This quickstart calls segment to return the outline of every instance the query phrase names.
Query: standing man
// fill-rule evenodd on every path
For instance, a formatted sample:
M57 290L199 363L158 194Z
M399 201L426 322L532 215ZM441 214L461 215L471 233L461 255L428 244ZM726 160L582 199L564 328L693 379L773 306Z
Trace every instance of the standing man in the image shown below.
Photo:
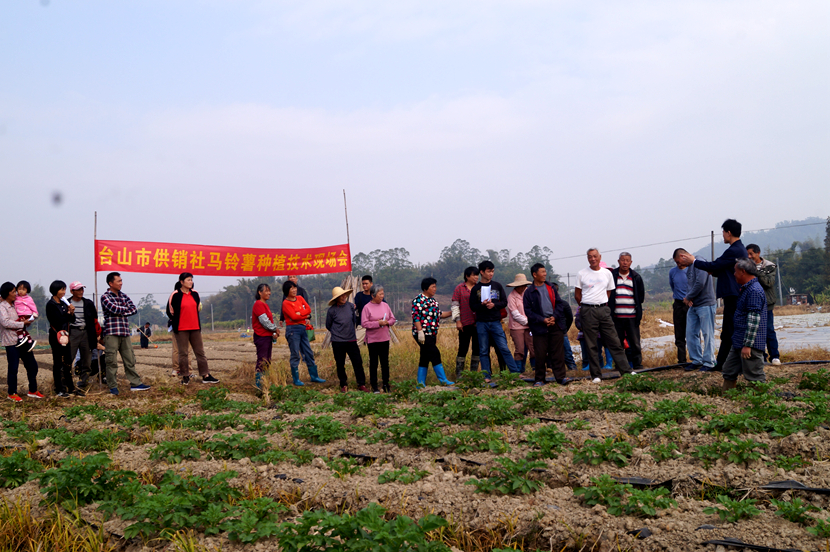
M116 272L110 272L105 279L110 288L101 297L101 303L104 316L104 323L103 332L106 348L106 366L107 378L111 394L118 395L119 391L117 387L117 360L116 353L120 353L124 368L125 374L131 385L131 391L141 391L150 389L149 385L143 384L140 377L135 370L135 358L130 336L128 317L136 314L137 310L130 298L121 291L123 283L120 273Z
M619 267L611 270L615 284L615 288L609 296L608 302L620 344L627 339L629 347L624 353L635 370L642 369L642 356L640 338L640 324L642 317L642 306L645 294L642 277L635 271L631 269L632 259L631 254L623 251L619 256L618 261Z
M774 329L774 322L773 309L776 301L775 296L775 287L777 266L772 262L761 257L759 245L751 244L746 247L749 259L756 264L758 271L757 279L764 290L767 304L766 344L766 348L769 354L769 358L772 365L780 365L779 353L777 336ZM766 352L763 358L767 358Z
M676 267L671 268L669 274L670 286L673 296L673 319L675 342L677 350L677 359L679 364L685 364L687 360L686 347L686 330L688 307L684 301L687 293L687 284L688 280L687 273L688 267L680 262L678 257L679 253L687 253L685 249L679 248L674 251L672 258L676 264Z
M513 359L508 347L506 338L501 322L501 310L506 309L507 299L504 289L501 284L493 280L494 274L494 265L489 259L479 263L480 281L471 289L469 304L476 316L476 327L479 343L479 353L481 368L485 375L485 382L492 385L489 351L491 342L497 351L501 353L503 359L511 373L518 373L519 369Z
M734 267L737 260L743 258L747 258L747 252L740 238L742 226L739 222L733 219L727 219L722 225L723 242L730 245L719 258L712 262L696 260L688 253L683 255L684 262L693 263L696 268L706 271L717 279L716 297L722 299L724 304L722 328L720 337L721 343L717 356L716 364L713 371L722 371L724 363L732 347L732 335L734 331L734 316L740 290L734 275Z
M291 274L286 278L297 286L297 295L303 298L310 306L311 304L308 298L307 291L298 284L298 279L297 275ZM279 319L280 323L280 327L282 327L284 320L284 316L280 307L280 314ZM283 299L280 305L287 299L287 295L283 295Z
M583 334L587 347L587 354L593 384L601 383L601 364L598 357L597 338L599 334L604 344L610 351L620 373L624 375L634 373L628 363L627 358L619 340L608 303L609 299L615 288L614 277L610 270L600 266L601 254L595 247L587 251L589 267L579 271L575 287L575 299L581 307L581 322Z
M97 311L93 302L84 297L85 286L79 281L73 281L69 287L71 295L70 305L74 306L75 321L69 323L69 336L70 358L74 359L80 350L80 361L76 369L79 380L78 387L83 390L89 386L89 377L91 370L92 353L97 347L97 335L95 327L97 319Z
M532 337L536 361L534 380L534 386L543 386L546 382L546 369L550 367L557 382L563 386L570 382L566 377L564 343L567 339L566 330L565 302L561 300L556 287L546 281L546 268L542 263L536 263L531 268L533 281L523 295L523 305Z
M451 297L451 311L452 319L455 323L458 333L458 349L456 361L456 378L460 377L465 365L467 354L472 342L471 354L470 371L477 371L479 367L479 345L476 324L476 316L470 305L470 294L472 289L477 283L480 271L474 265L465 269L463 275L464 281L456 286Z
M149 322L146 322L143 328L139 329L140 337L140 347L143 349L149 349L149 339L152 335L152 331Z
M766 300L764 291L756 276L757 268L749 258L736 260L734 274L736 281L740 286L740 293L736 304L732 347L723 366L724 390L736 388L738 376L742 374L747 381L758 382L765 382L763 353L766 345Z
M686 270L687 281L686 285L687 289L683 301L688 310L686 322L686 335L685 340L688 350L690 364L685 367L685 371L713 371L715 364L715 318L717 305L713 286L712 277L709 273L699 269L684 259L687 252L681 249L675 252L675 259L679 266L683 266ZM705 262L705 258L699 256L694 259ZM703 346L701 350L701 333L703 341Z

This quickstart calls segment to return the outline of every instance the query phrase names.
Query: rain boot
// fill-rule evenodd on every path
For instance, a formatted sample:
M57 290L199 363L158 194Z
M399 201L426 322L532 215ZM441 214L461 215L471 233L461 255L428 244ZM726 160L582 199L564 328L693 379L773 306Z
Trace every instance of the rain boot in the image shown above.
M535 370L536 365L536 361L535 357L530 359L530 367Z
M293 385L297 386L301 386L305 385L301 381L299 377L299 372L298 368L293 368L292 366L291 371L293 381Z
M442 364L432 366L438 379L443 385L450 386L454 385L454 382L447 380L444 369Z
M457 357L456 362L456 378L459 378L461 374L464 369L466 360L465 357Z
M522 360L520 361L516 361L517 365L518 363L519 371L516 373L522 374L520 373L524 373L525 370L526 358L522 358Z
M425 388L425 382L427 375L428 371L428 367L422 367L418 366L417 383L416 388Z
M478 371L480 362L479 356L471 356L470 371Z
M255 386L259 389L261 389L262 372L257 372L255 376Z
M311 367L308 369L310 377L310 381L313 383L325 383L326 380L323 379L318 376L317 368L316 364L315 366Z

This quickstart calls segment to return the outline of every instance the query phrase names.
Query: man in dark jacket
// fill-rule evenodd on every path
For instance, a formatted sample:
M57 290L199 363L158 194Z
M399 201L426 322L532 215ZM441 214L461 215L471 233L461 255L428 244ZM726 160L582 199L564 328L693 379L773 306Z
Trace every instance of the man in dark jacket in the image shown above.
M69 323L70 353L70 359L74 361L76 354L80 351L80 361L75 368L79 379L78 388L85 389L89 384L89 378L91 367L92 351L96 350L98 337L96 329L96 324L98 316L94 303L84 297L85 286L79 281L74 281L69 285L71 296L70 304L75 307L73 316L75 320Z
M706 271L717 278L716 291L717 298L722 299L724 305L722 326L720 339L721 343L717 356L716 364L713 371L722 371L724 363L732 347L732 337L734 330L734 317L740 292L740 286L735 279L734 268L737 260L748 257L747 251L740 239L742 224L733 219L727 219L722 226L723 242L730 245L719 258L712 262L697 260L691 255L687 253L683 255L685 262L689 264L693 263L695 268Z
M546 281L546 268L539 262L530 267L534 283L525 292L523 298L524 310L533 339L536 360L534 386L543 386L546 381L546 368L550 366L557 382L562 385L567 384L564 348L567 328L565 310L566 303L562 301L555 286Z
M494 264L490 261L482 261L478 266L480 273L480 281L471 289L469 302L471 309L476 315L476 328L479 340L479 352L481 369L485 376L485 381L490 383L491 372L489 352L491 342L495 349L500 352L510 372L517 373L521 370L514 361L513 356L510 352L501 322L502 317L501 310L507 307L507 297L502 285L492 279L494 275Z
M626 355L634 370L642 369L642 356L640 340L640 324L642 317L642 306L645 294L643 281L641 276L631 268L632 260L631 254L627 252L621 252L618 261L619 267L611 270L616 287L611 293L608 300L610 309L618 337L621 344L627 339L629 347L626 351Z

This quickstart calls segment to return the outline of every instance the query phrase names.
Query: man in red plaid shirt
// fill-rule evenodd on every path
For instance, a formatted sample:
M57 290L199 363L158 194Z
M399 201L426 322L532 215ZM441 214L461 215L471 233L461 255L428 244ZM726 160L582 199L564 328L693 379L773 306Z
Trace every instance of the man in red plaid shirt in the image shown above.
M104 315L104 323L103 332L106 349L106 372L111 394L118 395L117 380L117 362L116 353L120 352L125 374L131 385L131 391L141 391L150 389L149 385L143 384L141 379L135 370L135 358L131 341L128 317L137 314L137 309L129 297L121 291L123 282L119 272L112 272L107 275L106 281L110 288L101 297L101 304Z

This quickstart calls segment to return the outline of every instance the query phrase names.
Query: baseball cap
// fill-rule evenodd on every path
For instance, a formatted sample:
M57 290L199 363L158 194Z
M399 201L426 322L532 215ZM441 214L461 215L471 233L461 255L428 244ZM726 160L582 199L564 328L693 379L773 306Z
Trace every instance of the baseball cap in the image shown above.
M72 291L85 288L85 286L79 281L75 281L71 283L69 287L70 291Z

